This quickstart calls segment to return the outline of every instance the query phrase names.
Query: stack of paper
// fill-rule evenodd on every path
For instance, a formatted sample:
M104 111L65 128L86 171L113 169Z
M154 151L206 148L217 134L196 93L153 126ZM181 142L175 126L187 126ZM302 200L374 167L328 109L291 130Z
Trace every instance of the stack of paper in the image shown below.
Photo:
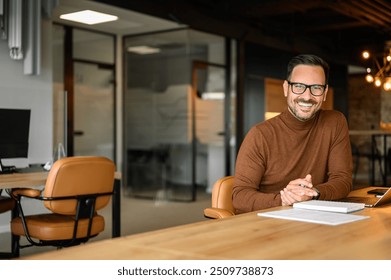
M364 209L366 204L362 203L346 202L335 201L313 200L308 200L310 201L305 201L292 204L294 208L307 209L312 210L327 211L331 212L348 213Z

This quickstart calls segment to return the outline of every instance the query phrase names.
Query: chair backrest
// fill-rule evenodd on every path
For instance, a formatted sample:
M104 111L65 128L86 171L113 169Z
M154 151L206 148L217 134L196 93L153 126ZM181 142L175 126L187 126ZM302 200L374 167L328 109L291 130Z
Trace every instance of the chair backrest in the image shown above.
M6 212L9 211L13 209L15 205L15 200L13 198L2 196L0 196L0 213ZM1 191L0 193L1 195Z
M235 214L235 210L233 206L232 199L232 194L234 182L234 176L225 176L227 177L223 177L216 181L213 187L212 192L212 208L216 208L223 209L230 211Z
M104 157L87 156L72 157L62 158L54 163L48 175L43 195L44 198L54 198L72 196L79 196L95 194L109 193L113 191L114 182L115 164L110 160ZM45 207L55 213L66 215L75 215L77 202L75 199L70 199L66 200L44 200ZM110 200L111 195L97 197L95 207L96 211L106 206Z

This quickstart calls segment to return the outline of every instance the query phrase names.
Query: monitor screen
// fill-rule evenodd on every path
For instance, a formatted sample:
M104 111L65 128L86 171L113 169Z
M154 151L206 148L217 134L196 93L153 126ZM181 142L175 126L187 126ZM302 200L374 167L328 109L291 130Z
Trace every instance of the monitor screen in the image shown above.
M27 158L28 156L29 133L30 125L30 110L20 109L0 109L0 160L6 158Z

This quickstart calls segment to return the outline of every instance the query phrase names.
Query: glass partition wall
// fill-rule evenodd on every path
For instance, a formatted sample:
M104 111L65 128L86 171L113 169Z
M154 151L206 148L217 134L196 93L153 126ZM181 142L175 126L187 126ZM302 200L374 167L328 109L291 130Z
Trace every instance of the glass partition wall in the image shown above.
M115 132L114 128L115 116L115 70L115 45L114 36L60 25L53 24L53 69L54 135L53 141L58 150L58 144L63 144L66 154L70 156L77 155L99 155L115 160Z
M187 29L127 37L124 40L124 72L125 78L124 101L125 151L127 178L127 194L139 197L152 198L158 201L173 200L194 201L198 192L210 191L215 180L232 172L225 162L230 160L231 156L224 147L228 145L234 145L231 128L236 127L231 123L236 118L230 116L236 112L232 108L236 102L230 101L235 97L230 91L229 81L230 75L230 62L226 53L226 40L222 37Z

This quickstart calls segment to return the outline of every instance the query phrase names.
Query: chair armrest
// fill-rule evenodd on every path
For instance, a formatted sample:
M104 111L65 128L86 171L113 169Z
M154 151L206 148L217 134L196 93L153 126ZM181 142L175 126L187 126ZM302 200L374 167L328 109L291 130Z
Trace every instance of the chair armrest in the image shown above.
M229 217L235 215L233 212L225 209L209 207L204 209L204 216L208 218L217 219Z
M12 189L11 194L13 197L22 196L33 198L37 198L40 197L41 193L41 190L37 189L25 188L15 188L17 189Z

